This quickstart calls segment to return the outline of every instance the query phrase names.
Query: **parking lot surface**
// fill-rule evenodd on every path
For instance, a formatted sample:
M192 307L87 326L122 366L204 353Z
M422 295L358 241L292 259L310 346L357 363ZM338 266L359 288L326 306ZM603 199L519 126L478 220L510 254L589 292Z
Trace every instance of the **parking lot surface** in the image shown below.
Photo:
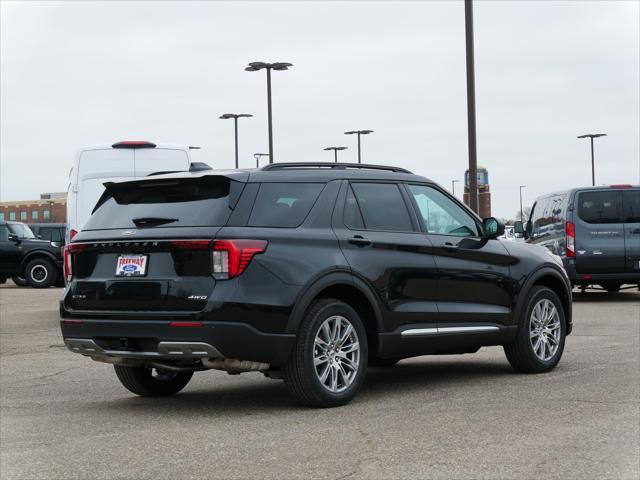
M0 479L8 479L231 478L316 478L320 479L387 478L543 478L547 479L640 478L640 296L639 292L575 294L573 334L568 338L563 359L551 374L522 375L512 372L500 347L486 348L472 355L428 357L406 360L391 368L370 369L363 390L349 406L326 410L303 409L292 402L282 383L255 373L232 376L216 371L198 373L182 393L170 398L146 399L133 396L119 384L111 367L66 351L58 329L57 301L62 289L38 290L14 287L10 282L0 288Z

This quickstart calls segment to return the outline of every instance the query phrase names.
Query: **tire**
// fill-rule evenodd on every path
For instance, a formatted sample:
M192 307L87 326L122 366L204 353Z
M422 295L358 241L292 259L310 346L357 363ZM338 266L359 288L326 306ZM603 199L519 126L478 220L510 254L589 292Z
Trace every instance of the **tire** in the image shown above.
M49 259L42 257L31 260L26 267L24 273L24 277L32 288L47 288L54 284L57 278L57 271L55 266Z
M516 371L524 373L544 373L553 369L559 361L562 355L565 343L566 329L566 322L561 302L557 295L548 287L536 286L531 289L520 315L516 337L511 343L504 346L504 351L509 362ZM531 327L536 328L534 317L534 310L540 306L540 310L536 310L536 317L541 317L542 323L546 322L547 316L542 309L551 304L556 310L549 322L551 326L555 323L558 327L550 329L546 328L536 337L531 338ZM549 339L545 345L537 343L540 336ZM555 352L551 355L554 341L556 346ZM534 345L539 345L538 351L534 351ZM549 307L548 314L554 312ZM548 330L554 332L549 335Z
M29 286L29 284L25 278L23 277L18 276L14 276L13 278L12 276L12 280L16 285L21 286Z
M621 284L619 283L607 283L601 285L607 292L612 293L616 293L620 291Z
M345 303L334 299L321 299L313 303L306 312L298 331L291 357L282 369L283 378L289 391L298 402L306 406L326 408L344 405L351 401L361 387L365 379L368 355L366 331L359 316L355 310ZM330 347L334 342L338 349L323 348L320 343L316 343L316 337ZM325 325L331 328L337 324L337 335L325 329ZM316 367L314 360L321 361ZM346 335L346 339L340 339L341 335ZM344 345L344 351L340 349L339 345ZM339 340L335 342L336 335Z
M398 363L400 359L383 359L373 358L368 360L368 366L371 368L382 368L391 367Z
M193 372L171 372L157 369L145 366L133 367L114 365L115 372L122 385L131 392L138 395L146 397L155 397L172 395L182 390L189 382L193 375Z

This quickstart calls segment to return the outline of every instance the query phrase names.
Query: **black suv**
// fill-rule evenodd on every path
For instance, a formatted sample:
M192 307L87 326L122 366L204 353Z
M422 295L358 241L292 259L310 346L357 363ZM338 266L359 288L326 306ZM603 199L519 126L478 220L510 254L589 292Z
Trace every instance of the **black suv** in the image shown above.
M19 222L7 221L0 221L0 283L4 283L6 279L12 277L17 284L22 285L28 284L36 288L43 288L53 286L58 279L62 277L62 253L60 245L44 240L37 239L27 224Z
M483 221L434 182L399 168L367 165L305 164L273 164L261 169L168 174L108 185L85 227L64 250L68 286L60 305L62 335L70 350L113 365L122 384L133 393L146 396L168 395L182 390L196 370L218 369L233 373L259 371L272 378L283 378L290 392L303 404L325 407L341 405L351 400L363 383L367 366L389 366L403 358L428 354L473 353L483 346L503 345L509 362L518 372L548 372L558 363L572 326L570 283L559 259L543 247L496 240L505 228L493 217Z

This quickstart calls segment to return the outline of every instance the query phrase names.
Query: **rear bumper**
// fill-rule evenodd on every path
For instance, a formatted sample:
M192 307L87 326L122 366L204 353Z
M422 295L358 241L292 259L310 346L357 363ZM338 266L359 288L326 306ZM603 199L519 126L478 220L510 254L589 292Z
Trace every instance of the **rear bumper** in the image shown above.
M608 281L634 284L640 282L640 272L626 272L607 274L599 274L595 273L591 274L585 273L577 273L574 262L573 265L569 259L563 258L564 267L570 280L573 285L589 284Z
M285 363L288 358L296 335L264 333L247 324L231 322L202 322L202 326L178 327L168 325L170 321L140 320L83 320L79 323L66 323L61 319L61 329L65 343L71 351L90 356L110 356L122 358L145 359L227 358L260 362L278 365Z

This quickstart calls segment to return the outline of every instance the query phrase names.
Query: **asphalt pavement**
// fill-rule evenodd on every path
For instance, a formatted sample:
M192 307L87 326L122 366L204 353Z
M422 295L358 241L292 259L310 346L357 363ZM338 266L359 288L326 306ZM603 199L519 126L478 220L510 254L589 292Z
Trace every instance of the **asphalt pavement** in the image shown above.
M575 295L574 333L568 338L563 358L554 372L540 375L514 374L500 347L485 348L472 355L423 357L403 361L391 368L370 369L363 389L351 405L322 411L296 406L281 383L254 373L232 376L216 371L199 372L182 393L170 398L146 399L133 396L119 384L111 367L66 351L58 327L57 301L62 289L39 290L15 287L10 283L0 287L0 479L243 479L254 478L373 479L377 478L498 479L640 479L640 293L635 291L613 294L598 292Z

